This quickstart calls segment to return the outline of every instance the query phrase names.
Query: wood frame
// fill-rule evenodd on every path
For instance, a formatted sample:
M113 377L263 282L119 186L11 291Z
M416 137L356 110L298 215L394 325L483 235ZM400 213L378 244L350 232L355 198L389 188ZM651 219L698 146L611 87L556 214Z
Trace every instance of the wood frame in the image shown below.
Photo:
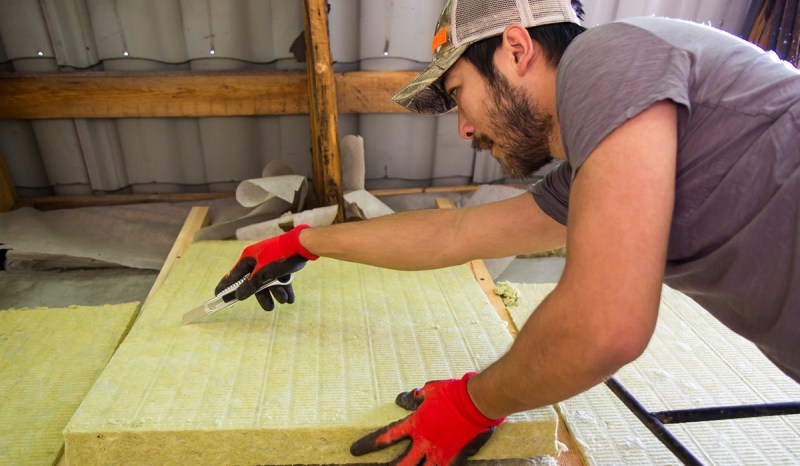
M206 73L180 72L158 73L81 73L0 74L0 119L122 118L167 117L211 117L308 114L310 106L309 89L311 85L307 74L298 72L242 73ZM335 104L329 103L327 113L321 112L318 104L312 105L317 111L310 118L312 125L312 141L326 140L326 148L313 146L314 179L332 180L314 188L319 199L325 199L326 205L339 204L341 192L340 162L336 140L338 122L329 121L325 129L315 124L324 114L349 113L386 113L405 112L404 108L392 102L391 96L415 76L415 72L350 72L333 74L334 91L328 89L329 99L335 98ZM98 195L59 200L60 196L49 196L40 199L22 200L22 204L114 205L135 202L154 202L160 195ZM0 193L0 211L11 209L18 202L10 181L4 192ZM5 165L0 159L0 178L11 180ZM184 195L186 201L207 199L199 192L196 196ZM336 155L329 150L336 146ZM229 193L216 197L229 197Z
M0 73L0 119L113 118L243 116L309 114L309 81L305 72L243 72L138 72ZM392 95L416 76L416 72L363 71L359 72L333 73L338 111L342 113L389 113L406 112L404 108L391 100Z
M139 203L174 202L194 202L235 197L235 192L221 192L217 193L174 193L152 194L112 194L76 195L37 196L18 199L17 206L35 208L41 210L49 210L95 206L110 206ZM475 192L479 189L480 185L463 185L459 186L447 186L377 189L368 191L376 197L383 197L418 194L433 194L454 193L459 194ZM525 185L511 184L506 184L506 186L524 189Z
M88 72L52 73L0 73L0 119L112 118L240 116L310 114L312 161L315 194L320 205L339 205L337 220L342 222L344 209L340 157L338 146L338 113L383 113L402 112L406 110L391 101L391 96L415 76L417 72L368 72L334 73L331 58L327 19L327 0L303 0L304 13L307 73L295 72L196 72L132 73ZM6 187L0 194L0 209L11 210L17 201L10 183L11 193ZM0 179L10 179L5 164L0 163Z
M140 307L140 312L148 305L156 291L159 289L171 271L175 263L185 252L194 239L195 234L202 228L208 225L210 221L209 206L196 206L191 209L168 255L157 276L155 281L143 303Z
M16 191L14 185L7 168L3 154L0 151L0 212L5 212L11 210L15 205L17 201Z
M311 129L312 169L312 183L320 206L338 205L335 222L344 222L344 207L340 152L338 140L338 118L337 101L329 41L327 0L305 0L304 29L305 38L309 96L309 121Z

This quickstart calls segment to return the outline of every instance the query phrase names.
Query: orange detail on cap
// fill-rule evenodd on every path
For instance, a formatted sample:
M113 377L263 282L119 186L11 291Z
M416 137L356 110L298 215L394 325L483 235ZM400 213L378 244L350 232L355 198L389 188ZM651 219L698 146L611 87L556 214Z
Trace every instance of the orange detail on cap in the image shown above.
M432 53L435 54L438 48L447 42L447 33L448 27L446 26L438 30L432 41Z

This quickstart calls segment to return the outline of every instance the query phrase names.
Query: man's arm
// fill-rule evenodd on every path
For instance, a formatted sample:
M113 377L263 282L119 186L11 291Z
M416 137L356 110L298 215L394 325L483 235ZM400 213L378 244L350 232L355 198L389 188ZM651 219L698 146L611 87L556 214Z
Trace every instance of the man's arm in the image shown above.
M299 238L302 245L316 255L389 268L405 270L420 270L460 264L476 258L493 258L553 249L565 245L566 228L541 211L529 192L519 196L498 202L462 209L419 210L399 213L361 222L356 222L303 230Z
M407 212L382 217L368 221L313 228L301 224L289 232L248 246L228 274L223 277L215 289L215 293L242 279L247 279L237 290L237 299L245 299L254 294L264 310L273 310L275 301L281 303L293 303L294 295L291 285L269 287L258 292L262 285L276 278L296 272L303 268L307 260L313 260L320 256L402 270L421 270L461 264L476 258L491 258L552 249L565 243L566 229L548 216L538 206L529 192L511 199L466 209L445 209Z
M564 400L597 384L640 355L647 345L655 327L673 207L677 136L676 106L671 102L659 102L625 123L605 138L579 170L571 190L566 266L559 284L524 325L508 353L468 382L469 392L477 407L490 419Z

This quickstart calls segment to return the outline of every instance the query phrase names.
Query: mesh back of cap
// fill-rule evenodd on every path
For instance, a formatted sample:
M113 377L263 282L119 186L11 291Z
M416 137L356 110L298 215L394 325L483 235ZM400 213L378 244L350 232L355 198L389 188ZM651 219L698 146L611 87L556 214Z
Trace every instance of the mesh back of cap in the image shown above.
M526 27L563 22L579 22L576 14L572 8L570 0L453 0L452 37L454 46L458 46L502 33L506 26L512 23L519 23Z

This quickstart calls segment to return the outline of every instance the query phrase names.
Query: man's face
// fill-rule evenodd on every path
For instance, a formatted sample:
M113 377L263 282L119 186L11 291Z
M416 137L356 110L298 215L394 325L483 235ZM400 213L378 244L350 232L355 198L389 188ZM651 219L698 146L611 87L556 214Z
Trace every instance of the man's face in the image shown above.
M505 77L495 71L494 81L487 84L490 94L487 109L489 128L494 135L494 141L484 133L478 131L472 141L472 147L478 149L485 145L487 138L493 149L492 154L501 164L505 173L513 178L525 178L551 161L550 143L552 132L552 117L542 113L538 105L520 88L513 88Z
M553 128L552 117L544 113L523 88L514 88L503 75L496 71L493 80L487 80L469 63L462 59L456 63L448 74L446 84L448 92L455 90L453 94L458 104L459 120L459 130L463 137L472 138L472 148L479 150L489 150L494 158L498 160L507 175L516 178L525 178L552 160L550 145Z

